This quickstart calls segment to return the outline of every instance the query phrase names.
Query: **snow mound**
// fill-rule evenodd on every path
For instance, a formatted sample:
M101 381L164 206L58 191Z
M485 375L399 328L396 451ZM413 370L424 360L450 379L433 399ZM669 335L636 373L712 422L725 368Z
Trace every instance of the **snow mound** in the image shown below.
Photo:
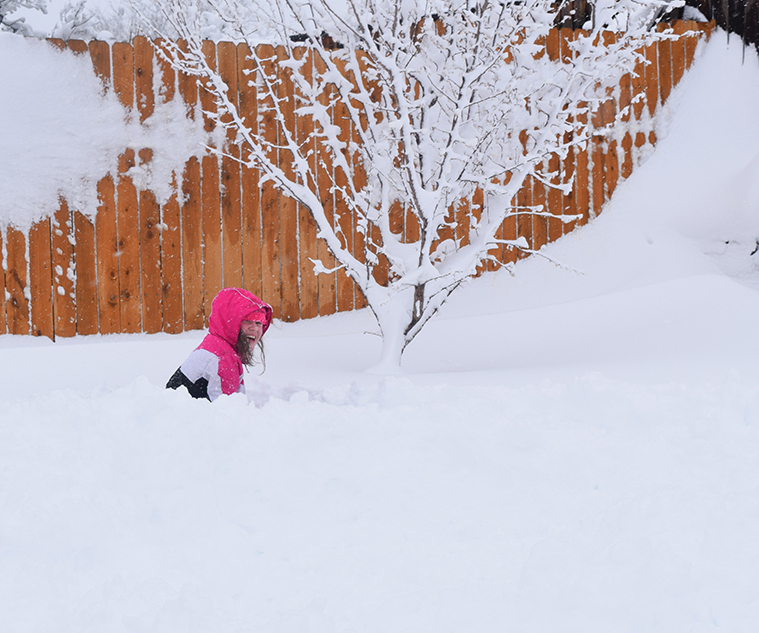
M58 210L60 198L66 199L70 207L94 219L98 209L97 182L108 173L117 174L118 157L129 148L137 150L146 147L153 149L153 159L149 165L138 165L129 174L137 186L154 190L160 202L166 202L172 193L172 173L181 171L189 157L201 155L209 140L202 128L202 119L198 116L197 123L188 117L184 105L178 100L157 104L154 114L141 125L134 111L122 107L113 91L107 90L94 72L88 55L78 56L69 51L60 51L49 43L0 32L0 58L11 61L0 65L0 118L5 122L0 139L0 226L12 225L25 232L34 222Z

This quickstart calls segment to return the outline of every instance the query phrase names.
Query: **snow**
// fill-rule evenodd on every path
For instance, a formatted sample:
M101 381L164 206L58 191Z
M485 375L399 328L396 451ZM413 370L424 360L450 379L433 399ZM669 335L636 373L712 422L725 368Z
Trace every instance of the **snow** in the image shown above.
M718 32L670 99L670 124L649 161L624 183L598 220L545 249L563 268L536 257L518 264L514 275L489 274L463 288L407 349L401 376L367 374L381 347L367 311L274 326L266 335L268 370L247 375L248 393L208 404L162 387L203 333L82 337L56 341L0 336L0 611L6 631L55 633L172 631L341 632L594 632L753 631L759 618L759 331L759 275L756 261L759 149L759 64L755 54Z
M57 211L61 197L67 200L71 207L94 219L98 205L96 182L109 173L116 174L119 155L126 149L153 148L153 158L149 164L138 164L128 173L137 187L151 187L160 202L166 202L172 194L172 173L182 169L189 157L202 155L209 138L203 130L201 116L189 120L184 106L179 99L166 103L158 99L153 114L140 125L136 111L122 107L112 89L104 91L102 81L95 75L88 55L78 56L69 51L61 51L46 42L0 32L0 57L14 61L0 65L0 109L6 122L0 140L0 228L10 224L25 232L36 221Z

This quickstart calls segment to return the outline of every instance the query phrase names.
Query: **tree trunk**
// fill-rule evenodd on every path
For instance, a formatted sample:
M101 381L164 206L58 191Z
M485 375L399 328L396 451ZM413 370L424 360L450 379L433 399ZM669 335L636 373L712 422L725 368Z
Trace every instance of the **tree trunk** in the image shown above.
M402 290L387 288L382 288L384 296L380 301L367 301L374 312L382 335L382 348L379 363L368 371L372 373L383 374L398 374L401 370L401 360L403 352L409 340L406 334L411 324L413 317L415 294L414 287Z

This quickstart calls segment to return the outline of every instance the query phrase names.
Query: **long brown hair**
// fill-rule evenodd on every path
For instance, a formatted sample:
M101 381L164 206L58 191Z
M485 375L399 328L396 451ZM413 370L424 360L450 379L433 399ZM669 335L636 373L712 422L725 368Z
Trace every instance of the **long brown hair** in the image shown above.
M254 351L250 344L250 338L244 334L245 333L240 329L238 336L236 347L236 351L241 361L245 367L251 367L257 364ZM265 352L262 339L259 339L256 346L259 350L260 361L262 365L262 374L265 369Z

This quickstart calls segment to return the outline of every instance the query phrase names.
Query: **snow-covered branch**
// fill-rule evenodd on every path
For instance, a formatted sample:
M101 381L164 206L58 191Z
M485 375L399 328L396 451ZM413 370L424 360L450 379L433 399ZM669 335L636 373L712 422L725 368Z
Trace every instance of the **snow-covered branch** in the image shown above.
M562 42L561 51L548 51L546 44L558 4L549 0L526 0L516 3L433 0L425 2L350 0L335 5L329 0L272 0L261 5L230 0L158 0L170 34L153 21L154 35L179 35L183 43L166 37L162 51L179 71L200 76L217 102L216 122L235 131L238 141L247 146L246 160L278 188L310 211L332 254L365 295L384 336L383 364L398 365L403 350L454 290L475 273L494 246L505 243L496 236L505 219L515 212L515 196L528 177L565 191L570 183L555 183L543 170L550 157L565 158L571 149L588 143L587 121L616 88L622 75L633 72L644 46L662 35L650 28L655 14L677 2L630 0L598 4L589 28ZM249 49L250 79L257 92L259 114L266 112L275 129L264 130L240 113L221 76L204 52L203 18L209 10ZM350 214L363 236L363 253L352 252L340 230L340 214ZM447 239L462 207L469 230L467 239ZM402 234L393 218L407 216L419 235ZM310 132L302 139L294 121L306 119ZM521 209L518 213L552 217L541 208ZM323 200L334 198L336 204L328 210Z

